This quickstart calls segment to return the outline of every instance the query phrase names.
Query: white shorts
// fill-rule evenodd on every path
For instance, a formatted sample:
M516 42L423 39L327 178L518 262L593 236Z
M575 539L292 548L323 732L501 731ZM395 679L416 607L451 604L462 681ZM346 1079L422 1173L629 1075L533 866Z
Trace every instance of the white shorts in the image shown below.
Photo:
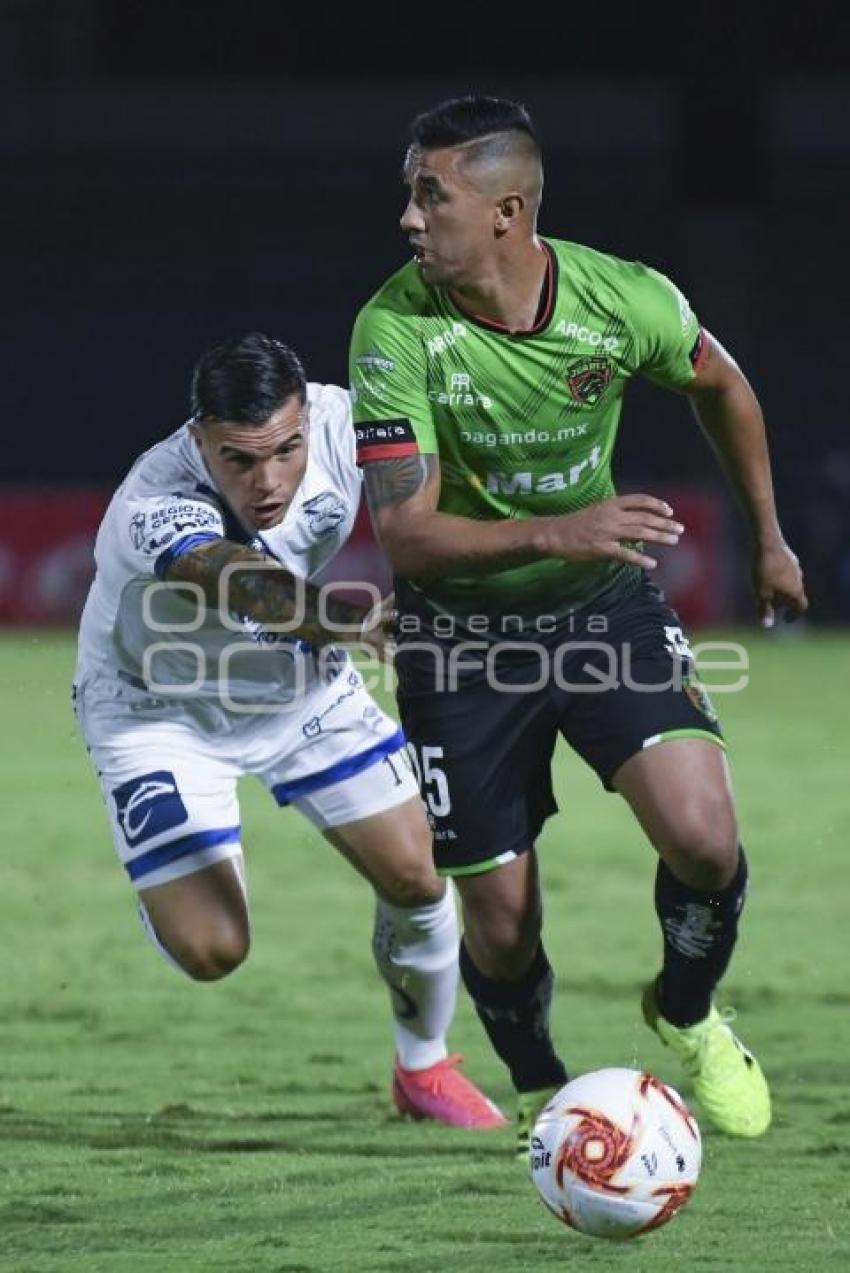
M216 702L194 699L186 703L155 698L147 691L108 677L88 682L76 693L76 714L100 780L117 852L136 888L143 889L175 879L242 852L236 779L249 773L260 778L280 805L293 805L319 829L342 825L393 808L419 794L400 727L378 707L349 663L336 680L310 691L294 709L267 715L230 714Z

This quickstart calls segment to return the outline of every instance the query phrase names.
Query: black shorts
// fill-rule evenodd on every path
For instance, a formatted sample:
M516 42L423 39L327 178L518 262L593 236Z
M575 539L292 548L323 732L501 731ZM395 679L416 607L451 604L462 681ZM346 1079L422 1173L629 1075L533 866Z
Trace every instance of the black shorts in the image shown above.
M654 585L644 578L632 593L604 608L579 611L552 632L518 640L505 637L496 642L464 634L465 643L424 633L400 638L396 662L399 707L433 829L436 866L441 874L458 875L482 872L516 858L532 845L547 818L557 810L551 783L551 761L558 734L594 769L608 791L620 766L642 749L671 737L698 736L724 744L712 705L696 678L688 645L677 616Z

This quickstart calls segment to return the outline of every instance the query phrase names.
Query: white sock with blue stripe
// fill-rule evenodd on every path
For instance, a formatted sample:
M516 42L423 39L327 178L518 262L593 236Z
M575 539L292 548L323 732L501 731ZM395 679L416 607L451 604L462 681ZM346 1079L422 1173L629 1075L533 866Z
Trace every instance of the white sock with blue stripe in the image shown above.
M396 1050L401 1066L406 1069L424 1069L447 1057L446 1034L454 1013L459 974L458 963L459 933L451 885L447 884L443 897L435 903L413 908L396 907L377 897L373 943L373 951L379 972L390 988L394 1019L393 1028Z

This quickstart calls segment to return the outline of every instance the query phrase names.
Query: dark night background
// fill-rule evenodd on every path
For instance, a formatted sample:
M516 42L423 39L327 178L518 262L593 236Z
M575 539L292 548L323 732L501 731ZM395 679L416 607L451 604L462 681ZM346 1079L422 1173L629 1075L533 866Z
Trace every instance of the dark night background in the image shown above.
M654 264L678 281L706 325L736 354L760 396L769 423L780 512L788 538L804 561L817 620L850 619L850 451L844 399L844 318L850 273L843 244L850 191L850 26L844 6L812 3L783 13L775 4L567 4L510 7L366 5L75 0L0 0L0 169L2 192L5 437L1 481L8 486L113 486L138 452L184 419L190 368L203 346L249 329L267 330L297 347L312 378L345 382L347 339L355 310L407 256L397 222L404 202L399 176L408 118L443 97L476 90L519 98L533 111L544 144L547 183L540 230ZM618 477L624 485L719 487L717 468L683 401L638 384L630 393L621 426ZM745 537L734 519L728 537L731 598L744 615Z

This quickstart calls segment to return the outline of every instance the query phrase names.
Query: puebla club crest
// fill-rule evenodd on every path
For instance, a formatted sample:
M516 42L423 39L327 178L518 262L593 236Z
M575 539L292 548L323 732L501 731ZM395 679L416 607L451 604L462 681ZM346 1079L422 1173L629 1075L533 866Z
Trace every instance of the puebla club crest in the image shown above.
M333 491L325 491L304 502L301 507L308 520L309 526L313 534L320 537L328 534L337 528L345 518L346 508L342 500Z
M583 405L595 406L604 394L614 375L614 365L609 359L602 357L584 357L573 362L568 366L566 379L572 398Z

